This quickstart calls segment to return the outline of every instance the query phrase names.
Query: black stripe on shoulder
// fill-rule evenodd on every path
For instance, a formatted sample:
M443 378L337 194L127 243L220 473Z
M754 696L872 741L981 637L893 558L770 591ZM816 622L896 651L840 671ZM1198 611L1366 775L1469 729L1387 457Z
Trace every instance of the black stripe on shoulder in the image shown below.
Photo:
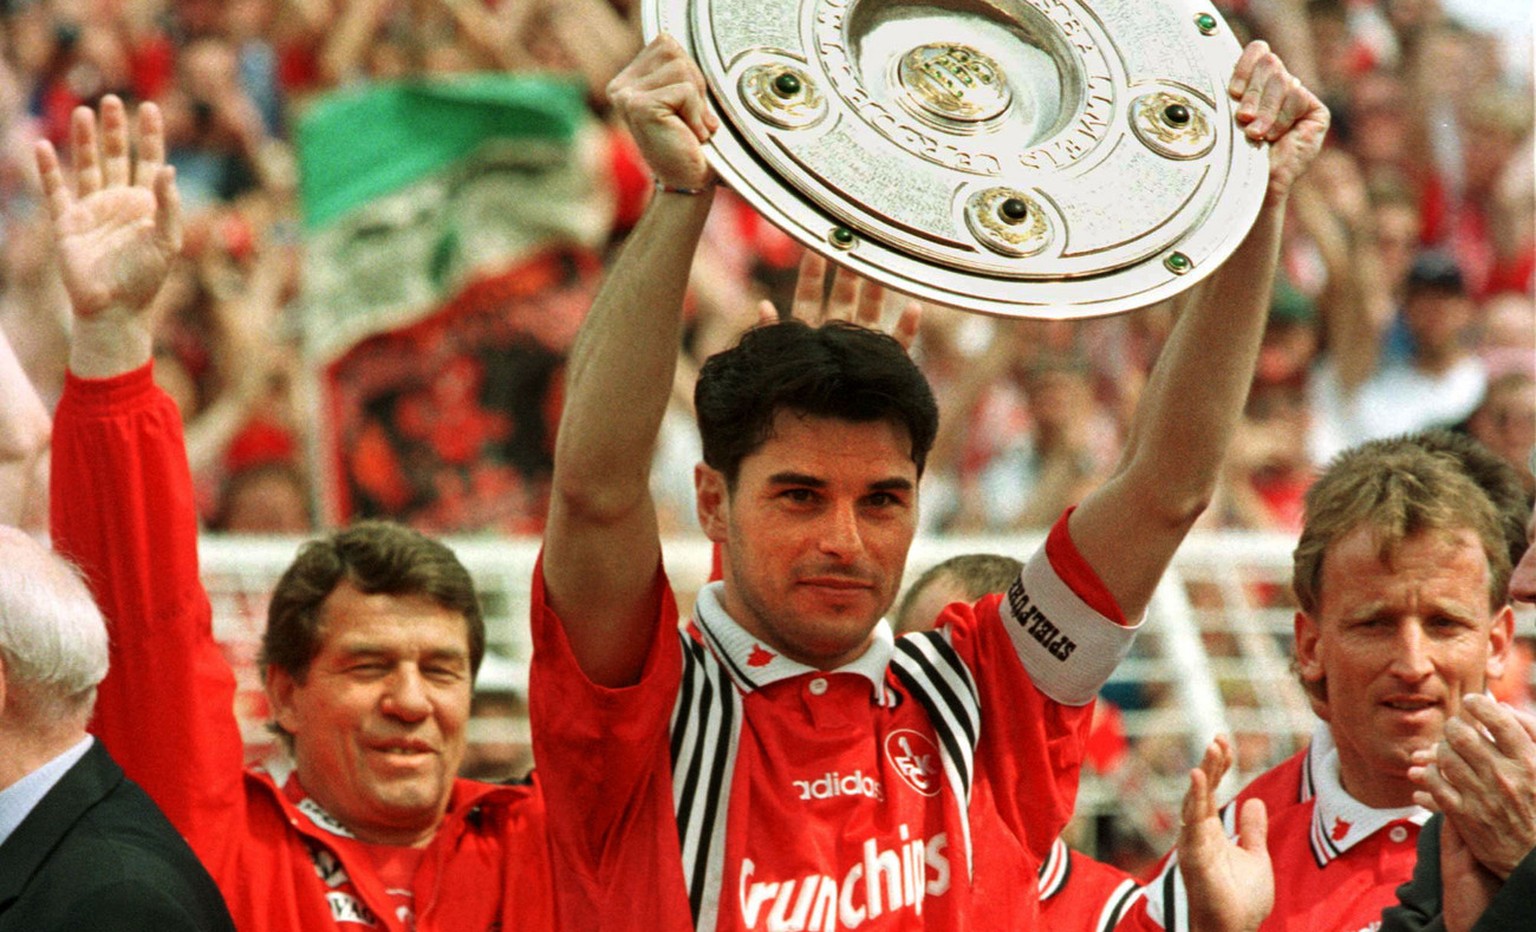
M967 741L973 749L979 740L978 727L971 706L966 705L952 687L949 681L916 644L909 643L904 639L898 646L898 650L923 671L925 678L950 710L953 717L964 730Z
M972 703L979 706L980 702L970 671L942 631L930 631L923 634L923 639L933 647L935 651L948 667L955 678L959 680L969 693Z
M1134 881L1128 880L1123 882L1123 884L1119 897L1114 901L1114 905L1099 928L1099 932L1112 932L1118 924L1124 913L1141 889Z
M723 646L706 624L697 625L704 638L708 640L712 648L712 652L719 662L730 670L733 679L740 683L744 690L750 691L756 688L755 682L737 665ZM698 608L698 612L701 619L703 615L702 608Z
M672 721L670 748L670 757L674 774L677 772L679 759L681 755L683 737L685 729L678 727L679 723L687 721L693 712L695 691L695 678L700 675L700 659L701 646L684 632L680 630L679 635L682 641L683 673L678 695L677 705Z
M952 761L959 772L967 797L969 797L971 782L971 775L959 739L945 723L943 716L926 684L918 680L917 674L900 664L894 664L893 668L908 690L926 710L930 722Z
M1162 882L1163 887L1164 929L1170 932L1177 929L1178 916L1177 915L1178 909L1176 897L1178 868L1177 864L1173 864L1166 872Z
M724 670L698 642L685 635L686 662L693 674L689 683L689 702L680 701L672 726L672 745L678 749L673 762L673 785L680 786L676 806L676 822L684 870L688 877L690 909L696 923L704 894L702 879L707 872L718 802L714 797L720 788L728 749L721 726L733 719L732 700L735 692L726 680ZM689 839L696 839L691 862Z
M690 883L690 905L694 922L698 922L702 896L705 889L708 869L712 859L711 850L717 820L724 818L721 810L725 802L722 797L729 755L729 741L734 725L734 704L727 684L723 684L715 755L711 764L704 812L695 830L700 840Z
M698 707L695 717L699 719L699 726L692 745L687 751L687 759L684 768L682 787L677 806L677 818L680 841L685 841L693 828L690 824L704 764L704 755L707 742L708 717L716 687L706 675L701 682ZM687 724L680 720L674 729L686 730ZM674 780L677 780L677 764L674 764Z

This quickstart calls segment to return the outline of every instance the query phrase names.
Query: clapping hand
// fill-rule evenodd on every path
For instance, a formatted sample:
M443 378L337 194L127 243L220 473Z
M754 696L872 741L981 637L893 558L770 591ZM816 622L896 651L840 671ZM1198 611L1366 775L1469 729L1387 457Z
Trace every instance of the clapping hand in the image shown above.
M1220 735L1207 746L1200 766L1190 772L1191 783L1183 802L1177 852L1188 896L1190 928L1193 932L1250 932L1257 929L1273 907L1274 889L1273 869L1266 845L1267 817L1262 800L1246 800L1238 814L1238 839L1228 839L1214 795L1216 787L1231 765L1233 757L1230 743Z

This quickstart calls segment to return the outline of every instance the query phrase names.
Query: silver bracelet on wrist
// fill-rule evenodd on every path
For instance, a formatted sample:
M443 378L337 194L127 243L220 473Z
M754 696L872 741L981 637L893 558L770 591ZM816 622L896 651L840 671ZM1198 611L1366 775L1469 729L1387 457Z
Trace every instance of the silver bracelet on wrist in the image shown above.
M695 188L675 186L670 185L659 178L655 178L655 188L657 192L664 193L671 193L689 195L698 195L706 193L711 188L707 187Z

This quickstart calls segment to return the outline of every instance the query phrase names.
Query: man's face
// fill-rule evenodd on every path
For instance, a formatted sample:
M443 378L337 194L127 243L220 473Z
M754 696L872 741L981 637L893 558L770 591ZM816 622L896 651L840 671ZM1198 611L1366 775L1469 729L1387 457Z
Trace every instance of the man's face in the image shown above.
M466 620L462 615L418 596L365 595L345 582L327 597L321 608L321 646L302 684L275 667L269 670L269 692L277 722L293 736L298 778L310 796L360 838L374 843L419 844L430 838L445 810L451 786L463 757L472 686Z
M779 412L770 439L742 461L734 491L728 492L722 475L702 464L696 474L700 520L707 534L724 548L725 609L768 647L801 662L828 670L855 658L864 650L874 626L895 598L917 521L917 474L906 428L884 421L857 423Z
M1513 633L1510 610L1490 611L1488 564L1475 532L1422 532L1401 542L1388 565L1379 559L1375 533L1369 528L1359 528L1340 537L1324 554L1317 617L1296 614L1296 649L1302 676L1310 681L1326 680L1327 698L1317 705L1338 744L1343 785L1358 800L1376 808L1410 805L1413 787L1406 777L1412 751L1430 748L1441 736L1445 722L1459 711L1463 695L1484 690L1488 676L1498 674Z
M1495 385L1485 395L1483 402L1470 416L1467 426L1472 435L1492 451L1510 463L1524 463L1536 445L1536 382L1520 381Z
M1463 333L1472 321L1475 308L1469 297L1455 291L1436 287L1427 287L1409 295L1403 308L1403 320L1422 353L1436 357L1458 346Z

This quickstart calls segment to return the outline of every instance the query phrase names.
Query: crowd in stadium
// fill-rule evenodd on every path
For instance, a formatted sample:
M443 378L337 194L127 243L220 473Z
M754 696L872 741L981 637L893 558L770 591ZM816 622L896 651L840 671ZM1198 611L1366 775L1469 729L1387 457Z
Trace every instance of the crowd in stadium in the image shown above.
M665 43L641 47L638 4L593 0L85 0L6 4L0 81L0 524L43 533L80 567L114 633L112 660L66 704L50 768L82 761L85 724L151 797L208 870L178 867L203 899L212 876L239 928L409 928L846 928L904 913L961 929L974 909L1042 919L1051 928L1246 929L1329 920L1365 928L1412 878L1386 928L1501 929L1536 867L1536 732L1525 666L1511 602L1536 600L1528 543L1536 470L1536 179L1531 48L1425 0L1281 0L1217 4L1248 48L1234 81L1278 86L1240 118L1276 145L1262 218L1228 266L1194 292L1135 313L1087 321L995 319L909 301L829 268L716 183L696 144L716 128L694 96L692 64ZM1212 795L1234 752L1217 740L1189 780L1174 859L1058 896L1093 869L1060 845L1094 716L1083 711L1119 661L1173 552L1193 526L1297 534L1295 670L1320 721L1311 743L1218 812ZM575 100L551 170L532 141L517 170L552 178L521 206L571 212L455 296L439 290L413 314L338 337L317 294L350 254L384 241L364 222L333 238L316 185L315 114L389 88L460 88L483 72L529 79L508 93ZM485 635L467 573L430 535L486 531L544 539L533 583L534 682L528 688L540 780L510 787L453 780ZM366 520L305 549L278 585L260 658L273 729L297 768L239 770L243 752L194 554L198 533L321 535ZM1041 552L971 592L897 641L865 626L896 598L910 535L1045 534ZM780 593L806 514L852 495L870 565ZM676 645L677 603L658 565L659 540L700 530L717 544L717 576ZM848 822L809 821L787 836L769 790L787 760L824 742L838 770L804 782L802 799L850 796ZM879 402L795 395L799 364L831 348L873 382ZM0 670L27 688L0 694L0 740L39 721L28 664L5 632ZM73 577L6 530L0 551L33 571L73 599ZM1378 669L1388 618L1435 641ZM458 275L472 249L447 235L430 248L433 285ZM898 812L875 747L845 738L868 726L915 797ZM358 674L357 655L418 671ZM1382 697L1373 678L1421 682ZM999 881L1038 869L1040 885ZM380 739L383 720L412 728Z
M451 493L422 475L406 475L407 491L341 507L319 462L328 448L314 392L305 388L298 305L308 264L292 129L307 106L332 89L494 68L575 75L598 122L609 118L604 86L639 45L636 9L595 0L556 3L312 2L186 2L17 3L5 13L3 196L4 272L0 327L46 405L58 399L68 318L42 228L29 146L36 137L64 142L70 108L108 93L161 103L189 217L186 256L162 297L156 339L157 377L183 409L205 523L223 531L300 532L357 514L404 518L433 529L539 531L541 498L517 522L442 505ZM1472 434L1529 475L1533 414L1532 104L1529 49L1443 16L1434 3L1336 2L1230 4L1233 27L1268 39L1336 115L1328 152L1297 193L1287 224L1283 280L1276 289L1261 365L1210 521L1219 526L1296 531L1301 496L1318 468L1349 443L1428 426L1452 426ZM1118 455L1139 388L1168 328L1168 308L1085 323L1000 322L931 307L914 352L938 391L946 425L925 485L924 527L940 533L1040 528L1104 476ZM719 201L698 260L685 352L700 360L755 320L758 299L788 303L800 248L728 195ZM628 140L612 128L593 171L610 196L607 234L579 246L596 260L581 276L595 278L648 197L647 180ZM655 470L665 528L693 534L687 391L683 388ZM37 527L45 494L29 494L26 521ZM547 481L548 459L523 470L530 483Z

